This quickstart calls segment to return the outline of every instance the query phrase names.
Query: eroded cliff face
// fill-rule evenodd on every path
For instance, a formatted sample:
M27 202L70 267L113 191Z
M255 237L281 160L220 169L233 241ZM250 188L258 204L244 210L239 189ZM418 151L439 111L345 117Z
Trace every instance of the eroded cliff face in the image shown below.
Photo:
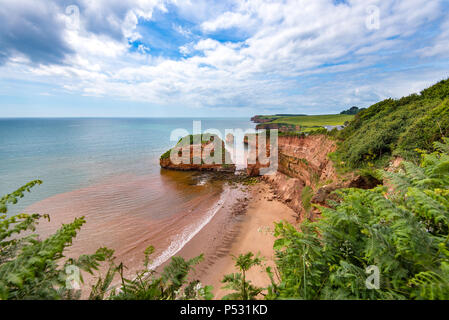
M329 153L335 151L336 146L335 142L323 135L316 135L307 137L285 136L280 136L278 142L279 158L278 171L275 175L264 176L264 179L272 185L279 200L284 202L298 213L299 218L310 217L308 212L305 211L303 203L303 191L306 186L310 187L312 191L316 190L320 184L332 183L337 178L335 170L332 163L328 157Z
M299 221L305 218L314 219L319 215L319 211L310 206L312 204L327 205L327 200L332 199L336 199L332 192L338 189L351 187L370 188L375 186L380 182L359 175L349 174L339 178L333 164L328 155L336 150L336 142L323 135L313 135L308 137L290 136L280 136L278 142L278 153L279 159L278 170L275 174L263 176L263 179L268 182L272 186L278 200L284 202L296 212L297 212ZM258 164L252 166L248 165L248 174L257 175L261 166ZM307 186L310 197L305 196L303 192ZM303 201L309 202L306 205ZM310 208L306 211L305 207Z
M319 181L324 181L336 178L335 170L332 163L328 158L328 154L336 150L336 146L335 142L324 135L315 135L302 138L294 136L283 136L279 137L279 166L278 171L283 173L291 177L300 179L307 185L311 185Z
M160 159L160 164L161 168L165 169L181 171L205 171L228 172L235 172L235 165L227 165L205 164L194 164L190 163L186 164L182 163L178 164L171 163L170 159Z

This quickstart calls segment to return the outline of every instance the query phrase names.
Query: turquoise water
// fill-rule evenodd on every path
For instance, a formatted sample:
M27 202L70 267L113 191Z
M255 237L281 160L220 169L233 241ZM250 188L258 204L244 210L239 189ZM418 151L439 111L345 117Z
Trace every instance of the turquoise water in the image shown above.
M181 127L192 133L192 120L202 120L202 129L214 128L219 130L224 134L224 129L246 129L255 127L247 118L238 119L234 118L182 119L169 118L131 119L69 118L71 119L0 119L0 195L11 192L27 182L36 179L44 180L44 184L37 187L16 206L10 208L10 214L19 212L31 204L49 197L102 183L117 176L129 174L148 177L148 179L159 179L161 174L158 161L160 155L175 143L170 141L170 131Z

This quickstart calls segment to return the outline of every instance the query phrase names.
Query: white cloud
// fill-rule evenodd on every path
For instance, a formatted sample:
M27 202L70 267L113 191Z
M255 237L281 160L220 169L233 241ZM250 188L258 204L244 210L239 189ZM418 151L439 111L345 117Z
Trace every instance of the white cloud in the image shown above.
M223 14L212 21L208 21L204 22L201 26L204 31L209 32L213 32L218 30L227 29L235 27L241 28L242 27L247 27L252 26L254 22L248 14L244 14L237 12L230 12L228 11Z
M188 29L181 26L182 25L173 24L173 29L183 36L187 38L189 38L193 35L192 34L191 30Z
M128 41L142 38L136 30L139 19L151 19L154 9L167 10L166 2L137 0L107 1L82 1L87 17L83 18L80 30L64 30L64 38L73 50L62 65L42 65L19 69L17 65L27 65L26 57L17 56L0 70L4 74L9 70L20 70L25 78L31 75L40 81L57 82L66 90L88 95L111 96L129 100L145 101L164 106L183 105L190 107L222 107L287 108L302 107L309 112L321 112L323 107L331 108L339 105L356 104L362 105L383 97L403 95L419 89L434 76L441 77L444 72L427 70L427 79L420 82L416 72L410 78L403 70L399 76L385 74L373 67L394 58L400 60L402 56L443 55L449 53L449 19L441 26L442 32L435 40L434 46L422 52L422 48L410 46L414 51L405 48L411 42L410 38L426 24L442 17L442 1L414 0L401 1L351 0L337 6L330 0L288 0L281 2L259 0L222 4L211 18L205 2L172 1L185 16L196 21L199 28L210 35L181 46L178 50L186 57L176 60L153 56L145 47L138 48L137 52L130 54ZM241 42L221 42L214 39L213 32L238 30L250 36ZM380 30L366 29L366 7L376 4L380 10ZM113 30L120 30L122 38L107 34L94 25L91 17L100 13L99 21L106 21ZM173 28L186 37L190 37L192 31L174 23ZM365 74L367 68L372 68L373 74ZM401 85L395 84L394 80L400 81Z

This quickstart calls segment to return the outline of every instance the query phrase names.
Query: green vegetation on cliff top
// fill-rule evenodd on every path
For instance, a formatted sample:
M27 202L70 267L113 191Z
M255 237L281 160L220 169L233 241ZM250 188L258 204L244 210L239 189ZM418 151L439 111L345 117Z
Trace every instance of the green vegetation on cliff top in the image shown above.
M392 156L400 156L411 160L419 157L415 149L432 150L434 142L449 134L449 80L444 80L427 89L423 90L420 94L415 94L395 100L388 99L375 104L367 109L360 112L355 118L338 136L342 141L335 156L340 162L351 168L363 167L367 164L373 165L377 162L380 166Z
M336 126L343 125L348 122L354 119L354 115L338 114L332 115L308 115L286 116L261 116L258 118L272 119L272 121L263 123L258 125L258 127L266 127L272 124L276 124L288 126L300 126L300 131L307 133L324 127L325 126Z
M303 127L311 127L330 126L343 125L346 121L350 121L355 117L352 115L343 115L339 114L337 115L319 115L301 116L285 117L281 117L271 122L272 123L284 123L296 125L299 125Z

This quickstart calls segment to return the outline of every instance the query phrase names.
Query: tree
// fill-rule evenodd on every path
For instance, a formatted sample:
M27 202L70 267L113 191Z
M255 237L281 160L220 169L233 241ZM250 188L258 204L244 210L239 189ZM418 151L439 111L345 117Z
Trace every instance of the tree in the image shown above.
M358 108L357 106L353 106L349 109L341 112L340 114L351 115L355 115L362 111L363 110L365 110L365 108Z

